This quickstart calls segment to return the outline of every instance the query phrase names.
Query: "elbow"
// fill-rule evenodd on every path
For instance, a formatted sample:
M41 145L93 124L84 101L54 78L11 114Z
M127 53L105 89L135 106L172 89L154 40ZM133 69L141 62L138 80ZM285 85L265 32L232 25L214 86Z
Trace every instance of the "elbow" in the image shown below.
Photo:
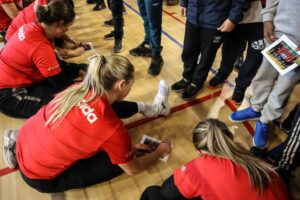
M126 174L130 176L133 176L138 174L142 171L136 170L130 170L126 171Z

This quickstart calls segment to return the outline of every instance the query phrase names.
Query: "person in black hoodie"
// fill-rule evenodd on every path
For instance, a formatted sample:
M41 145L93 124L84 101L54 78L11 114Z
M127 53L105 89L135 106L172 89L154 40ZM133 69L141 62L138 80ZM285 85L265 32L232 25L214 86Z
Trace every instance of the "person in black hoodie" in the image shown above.
M182 58L184 65L183 78L179 81L173 84L171 88L174 91L183 91L182 96L181 97L186 100L193 99L202 87L208 75L208 73L212 65L217 51L223 41L223 38L226 32L231 32L234 28L243 18L243 13L249 9L251 0L223 0L218 1L204 0L200 1L196 0L181 0L181 13L184 17L187 12L187 18L184 42L184 46L182 54ZM200 53L201 57L199 62L197 63Z

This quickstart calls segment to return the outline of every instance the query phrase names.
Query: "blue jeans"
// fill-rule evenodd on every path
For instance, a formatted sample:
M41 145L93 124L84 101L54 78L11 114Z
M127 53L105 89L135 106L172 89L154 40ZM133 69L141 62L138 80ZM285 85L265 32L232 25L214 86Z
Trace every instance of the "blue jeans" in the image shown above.
M151 48L153 56L160 56L162 49L161 43L162 23L162 0L137 0L138 6L142 17L144 22L145 36L145 42L149 44Z

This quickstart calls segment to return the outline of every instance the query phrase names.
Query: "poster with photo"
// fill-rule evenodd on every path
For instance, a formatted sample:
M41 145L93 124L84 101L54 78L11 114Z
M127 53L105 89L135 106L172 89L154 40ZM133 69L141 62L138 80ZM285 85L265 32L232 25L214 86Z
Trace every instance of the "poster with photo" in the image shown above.
M147 145L148 146L152 149L154 150L158 147L161 142L161 141L155 138L151 137L147 135L144 135L142 138L140 143L143 144ZM167 161L169 157L169 155L165 155L163 156L158 160L164 161L162 162L167 162Z
M262 53L266 58L276 69L282 76L299 66L300 55L298 50L298 53L296 49L297 45L292 42L286 35L283 35L277 40L268 47L263 50Z

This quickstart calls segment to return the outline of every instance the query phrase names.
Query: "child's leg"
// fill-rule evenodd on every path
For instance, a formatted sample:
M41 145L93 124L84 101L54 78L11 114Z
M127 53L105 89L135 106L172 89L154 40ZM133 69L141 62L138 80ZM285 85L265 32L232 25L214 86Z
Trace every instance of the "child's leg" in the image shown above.
M245 32L240 34L246 34L248 37L248 45L247 54L244 62L241 67L237 78L236 79L236 87L238 88L245 89L250 85L252 80L256 74L258 69L261 65L263 58L263 54L262 56L261 52L264 48L263 33L263 24L261 23L253 23L249 24L245 24Z
M162 0L145 0L145 3L147 14L149 26L149 40L153 56L153 57L162 55L161 54L162 48L161 43L162 23Z
M150 43L149 39L150 35L149 18L148 17L146 7L146 1L148 0L137 0L138 5L140 13L144 23L142 24L144 25L145 37L144 41L146 44L150 44Z
M66 191L72 189L76 189L83 188L110 180L122 174L123 170L117 165L112 164L108 155L104 152L100 152L93 157L77 161L76 163L60 175L52 180L46 180L30 179L25 176L21 173L23 178L26 183L35 189L41 192L52 193L57 192L61 192Z
M193 76L192 82L198 89L201 88L205 81L211 68L215 58L218 49L222 43L223 41L224 34L216 30L210 29L202 28L200 32L201 50L201 56L200 61L197 65Z
M267 59L263 58L262 64L255 77L252 82L253 97L251 99L251 104L254 110L254 111L259 112L263 109L265 103L266 103L271 92L274 84L278 76L278 73L276 69L271 65ZM270 45L268 44L266 43L266 45Z
M183 78L187 80L187 82L191 82L193 77L194 71L197 65L198 58L200 53L200 46L201 42L200 37L200 28L198 28L193 24L188 21L186 23L184 41L184 45L182 55L182 60L184 64Z
M38 85L35 85L27 88L9 89L4 89L0 90L0 110L2 113L11 117L20 118L28 118L32 116L44 105L50 102L54 97L56 93L60 92L60 90L53 87L47 82L43 82Z
M123 0L111 0L111 8L114 24L114 35L115 39L117 39L121 40L123 37L123 26L124 22L123 15Z
M268 100L264 106L262 111L262 115L259 120L263 123L268 123L278 118L282 115L283 109L285 106L289 97L297 83L299 82L300 78L300 69L298 68L297 68L292 71L288 73L283 76L279 75L277 81L268 98Z

